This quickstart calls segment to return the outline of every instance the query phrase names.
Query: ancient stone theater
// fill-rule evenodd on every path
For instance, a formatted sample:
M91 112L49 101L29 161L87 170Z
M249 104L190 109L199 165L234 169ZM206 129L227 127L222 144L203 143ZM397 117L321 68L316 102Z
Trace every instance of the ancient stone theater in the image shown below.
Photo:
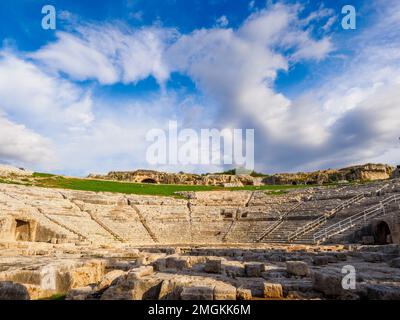
M400 179L384 169L384 179L379 175L367 182L345 182L288 189L284 192L267 192L261 188L233 190L221 187L217 190L181 192L175 196L163 196L83 191L58 188L45 188L22 183L0 183L0 299L50 299L56 295L72 300L204 299L208 300L295 299L400 299ZM10 171L8 176L19 177L20 181L28 180L32 173L17 169ZM355 272L354 286L343 286L343 276ZM166 177L142 172L140 177L152 182Z

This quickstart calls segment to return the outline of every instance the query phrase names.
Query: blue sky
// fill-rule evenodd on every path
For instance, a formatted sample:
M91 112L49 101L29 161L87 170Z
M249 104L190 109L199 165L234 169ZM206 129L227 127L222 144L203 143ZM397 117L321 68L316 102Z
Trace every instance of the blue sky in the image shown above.
M398 1L353 1L330 0L321 1L209 0L152 0L76 1L2 0L0 6L0 161L41 171L51 171L74 175L84 175L90 172L147 168L174 171L208 172L223 169L215 166L149 166L144 156L148 144L145 140L146 132L153 128L165 128L170 120L177 120L181 128L255 128L255 170L267 172L309 170L343 166L367 161L397 163L399 158L400 96L399 60L400 44L400 5ZM57 30L43 30L41 26L41 8L48 3L55 6L57 13ZM344 30L341 26L341 7L352 4L357 9L357 30Z

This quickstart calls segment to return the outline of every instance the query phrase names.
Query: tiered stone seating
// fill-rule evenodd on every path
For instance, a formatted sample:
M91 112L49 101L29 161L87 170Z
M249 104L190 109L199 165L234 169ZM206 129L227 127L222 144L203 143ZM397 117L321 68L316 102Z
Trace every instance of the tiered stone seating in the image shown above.
M85 203L85 209L91 210L94 215L124 241L127 242L143 244L150 244L154 242L148 233L140 220L136 211L130 206L126 205L104 205L98 206Z
M227 236L225 242L240 243L244 243L255 242L262 236L264 231L274 222L272 221L252 221L240 220L235 222L231 230Z
M154 234L158 242L165 243L184 243L190 241L190 228L189 211L186 204L179 204L179 200L175 206L167 205L136 205L136 207L145 220L143 221Z
M119 242L127 242L139 245L159 243L163 244L188 243L248 243L260 241L264 243L287 243L289 235L301 227L324 215L344 202L360 194L365 194L365 197L338 212L321 227L328 226L379 203L381 199L391 194L400 192L400 180L353 186L345 186L337 188L313 188L291 191L282 195L269 195L263 191L242 191L236 192L222 191L191 193L189 199L180 199L169 197L113 194L50 189L0 184L0 237L2 220L6 217L25 217L33 220L69 241L80 241L85 240L98 243ZM295 242L306 243L311 241L314 230L300 236Z
M75 241L79 240L79 234L72 232L61 225L45 216L44 214L31 204L35 202L29 198L29 195L35 195L35 188L30 189L29 192L23 188L15 186L11 186L5 190L0 187L0 218L8 218L13 217L16 219L31 219L36 221L41 226L53 231L55 235L58 235L58 238L68 239L71 241ZM50 201L53 199L58 199L59 194L49 192L45 197Z

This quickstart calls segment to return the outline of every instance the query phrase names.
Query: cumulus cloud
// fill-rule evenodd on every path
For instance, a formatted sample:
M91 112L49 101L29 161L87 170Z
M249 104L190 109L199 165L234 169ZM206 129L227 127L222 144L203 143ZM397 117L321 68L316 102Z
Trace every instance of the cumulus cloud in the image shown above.
M204 92L216 99L221 108L220 121L221 126L228 121L241 126L247 124L258 127L262 135L267 135L271 138L282 140L282 126L285 122L291 109L291 101L281 93L274 91L273 84L279 70L287 70L291 58L279 53L278 48L292 49L292 57L296 59L310 59L319 60L324 58L332 50L331 41L328 37L318 40L313 39L308 31L296 28L291 24L299 25L299 6L275 5L267 10L262 10L252 14L238 30L228 29L222 29L198 30L188 35L180 37L178 41L168 48L166 55L170 57L169 63L171 68L187 74L198 83ZM314 141L314 135L306 129L302 134L305 140L307 135L311 135L308 141Z
M263 170L286 170L311 169L329 166L338 166L370 159L390 149L395 142L400 120L397 114L399 110L398 83L398 66L394 63L398 50L389 46L371 46L371 37L367 35L358 44L365 51L352 57L353 64L344 70L345 75L326 75L326 83L318 85L295 98L290 99L273 88L278 70L288 70L288 66L303 60L323 61L334 48L331 36L314 39L305 22L330 17L331 11L323 10L303 20L298 17L301 7L278 5L253 13L238 30L226 29L199 30L180 38L166 53L178 58L171 62L175 69L187 74L210 96L216 100L221 109L218 120L220 126L231 124L241 127L256 128L256 155L257 167ZM289 54L281 54L279 48L289 49ZM394 24L385 22L386 29Z
M57 41L49 44L31 54L32 58L41 63L51 70L65 73L75 80L96 80L103 84L113 84L118 82L129 83L135 83L153 75L161 85L169 76L168 66L164 63L162 53L169 39L174 36L174 30L152 27L133 30L121 24L113 25L109 24L101 25L88 24L77 26L74 34L61 31L57 33Z
M16 140L0 138L0 157L22 161L39 162L54 152L59 160L53 164L58 171L78 174L116 169L148 168L144 158L146 146L145 133L152 128L166 128L167 120L178 120L182 127L201 128L254 128L256 137L256 169L266 171L309 169L338 166L375 159L386 153L394 160L400 119L400 67L399 63L398 18L399 7L394 1L391 13L387 13L365 32L340 43L328 32L335 20L331 10L322 7L305 18L300 18L303 8L299 5L275 4L253 12L237 29L229 28L224 18L212 29L199 29L187 34L180 34L176 30L154 26L133 30L123 24L74 24L74 31L58 31L56 40L25 56L3 51L0 56L0 111L4 112L0 119L0 131L10 132ZM189 76L201 93L205 107L195 98L183 96L169 89L142 99L129 99L122 101L108 97L107 102L92 96L91 91L79 85L79 81L96 80L101 86L118 83L133 84L152 76L163 86L173 71ZM352 64L338 65L344 74L333 72L319 76L320 82L291 98L278 90L275 85L279 72L290 72L290 68L299 63L307 63L316 68L339 46L363 48L350 56ZM166 166L159 169L195 171L216 171L217 168L173 167ZM316 20L323 31L318 38L313 31ZM33 145L25 155L22 151L28 144ZM375 43L376 33L386 35Z
M23 125L14 123L0 115L0 159L4 162L9 162L15 164L35 166L40 165L46 165L53 162L55 159L55 155L52 150L49 140L30 130Z
M91 110L92 104L90 93L83 90L67 81L51 76L44 72L36 65L17 56L11 52L3 50L0 54L0 98L1 104L0 109L9 115L17 118L24 122L28 122L35 127L59 126L61 124L67 127L85 126L90 123L93 117Z

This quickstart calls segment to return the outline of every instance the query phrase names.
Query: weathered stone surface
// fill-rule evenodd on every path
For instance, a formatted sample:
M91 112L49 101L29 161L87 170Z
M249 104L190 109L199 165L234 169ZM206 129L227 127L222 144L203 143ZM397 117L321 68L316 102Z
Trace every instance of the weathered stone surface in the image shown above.
M234 278L239 277L244 277L245 275L245 268L243 264L241 262L237 261L223 261L222 266L223 270L225 270L225 274L230 277Z
M264 298L271 299L279 299L283 298L283 292L282 285L278 283L270 283L264 282Z
M306 263L302 261L287 261L286 264L286 269L289 274L297 276L307 276L309 273L309 269L307 263Z
M113 285L108 288L101 296L101 300L135 300L154 299L158 299L158 288L163 280L155 278L150 278L142 279L138 277L132 273L124 275L118 278Z
M33 172L22 168L17 168L12 166L4 165L0 164L0 177L6 178L15 177L23 177L32 176Z
M99 284L98 284L96 289L98 290L102 290L110 286L116 279L125 274L125 272L121 270L114 270L110 272L109 272L104 276Z
M237 287L231 286L233 285L217 283L214 288L214 300L236 300L237 295L236 288Z
M384 259L383 255L379 253L363 253L363 258L366 262L370 262L375 263L382 262Z
M240 300L252 300L252 295L251 290L247 289L239 288L237 290L237 299Z
M265 271L265 264L261 263L245 263L245 272L248 277L261 277L261 273Z
M313 259L313 264L317 266L326 265L330 263L332 263L336 262L336 259L331 256L315 256Z
M8 282L0 282L0 300L30 300L30 296L28 291L26 287L23 285L18 283Z
M313 286L314 290L319 291L323 293L329 297L335 297L343 295L344 291L342 286L342 282L343 276L339 271L335 272L336 271L314 271L313 274Z
M390 265L391 267L396 268L400 268L400 257L398 258L394 258L396 259L391 260Z
M67 297L66 295L66 300L86 300L88 297L89 296L95 292L93 287L89 286L85 286L87 287L82 287L73 289L69 291Z
M166 279L162 281L158 298L160 300L178 300L180 297L181 292L183 288L180 286L179 282L174 279Z
M136 268L132 269L128 272L126 276L130 279L138 279L144 277L153 273L154 271L153 267L151 266L143 266Z
M212 286L194 286L192 287L184 287L181 293L181 299L184 300L213 300L214 296L214 287Z
M375 300L400 300L400 287L399 285L395 286L391 285L375 284L370 284L372 285L367 285L367 295L368 299Z
M363 236L361 242L364 245L373 245L375 242L375 240L373 236Z
M208 259L207 260L204 269L205 272L210 273L221 273L222 271L222 259L218 258L210 258Z

